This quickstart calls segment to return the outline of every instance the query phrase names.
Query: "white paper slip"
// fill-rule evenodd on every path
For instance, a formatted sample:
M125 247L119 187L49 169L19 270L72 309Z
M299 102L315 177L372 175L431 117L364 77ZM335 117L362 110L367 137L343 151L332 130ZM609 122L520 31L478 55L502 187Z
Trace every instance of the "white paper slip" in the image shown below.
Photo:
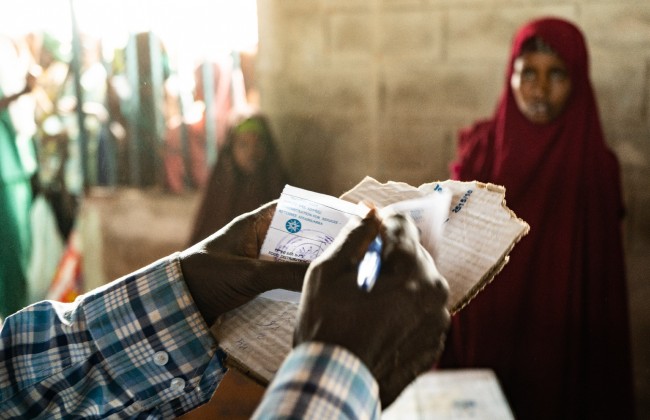
M382 413L382 420L399 420L403 419L422 420L454 420L463 419L486 420L515 420L513 415L494 372L487 369L463 369L461 370L443 370L431 371L421 375L405 389L390 407Z
M260 251L260 258L267 260L310 262L321 254L332 242L342 228L352 216L364 217L368 210L366 206L358 205L329 196L298 188L288 185L284 188L276 208L274 216Z
M321 254L331 244L342 228L352 216L364 217L368 211L367 207L325 195L287 185L283 190L270 226L260 251L260 259L280 261L295 261L309 263ZM270 299L298 303L301 296L298 292L277 289L266 292L260 296Z
M409 215L418 229L420 236L420 242L436 261L439 253L439 245L448 217L452 195L450 189L439 187L432 193L398 202L386 206L381 209L380 215L385 216L392 212Z

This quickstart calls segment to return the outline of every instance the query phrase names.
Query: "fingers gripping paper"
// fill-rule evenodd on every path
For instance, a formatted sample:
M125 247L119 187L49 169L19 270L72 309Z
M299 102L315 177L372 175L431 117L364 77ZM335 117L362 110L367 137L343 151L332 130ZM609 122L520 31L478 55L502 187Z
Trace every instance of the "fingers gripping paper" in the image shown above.
M433 256L438 269L448 282L450 292L448 307L452 314L461 309L494 278L507 262L510 251L529 230L528 225L505 206L505 189L499 186L477 182L444 181L426 184L416 187L397 182L381 183L367 176L354 188L342 195L339 199L287 186L280 199L265 242L262 247L260 258L280 260L312 261L327 247L348 219L354 215L362 215L362 207L354 205L361 201L370 201L380 208L391 206L410 200L436 196L443 192L452 198L444 204L450 208L446 216L429 231L415 220L422 234L423 245ZM263 384L269 383L291 348L299 295L293 292L280 293L272 292L264 294L245 305L224 315L213 331L220 345L228 355L228 363Z

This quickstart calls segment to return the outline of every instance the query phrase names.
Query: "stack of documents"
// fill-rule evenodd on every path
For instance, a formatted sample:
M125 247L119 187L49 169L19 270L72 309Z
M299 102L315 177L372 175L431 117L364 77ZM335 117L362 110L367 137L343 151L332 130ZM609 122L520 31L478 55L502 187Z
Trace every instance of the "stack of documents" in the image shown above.
M274 217L261 250L260 258L281 261L311 261L318 256L329 246L350 217L365 215L370 203L382 211L395 211L409 214L419 227L421 243L433 257L439 271L447 280L450 292L448 306L452 314L460 310L495 277L507 262L511 251L516 244L529 230L529 225L505 206L505 189L499 186L477 182L444 181L424 184L419 187L397 182L381 183L367 176L359 184L339 198L286 186L277 205ZM283 360L291 350L299 293L276 290L264 294L245 305L224 315L213 331L221 347L228 355L227 363L263 384L270 382Z

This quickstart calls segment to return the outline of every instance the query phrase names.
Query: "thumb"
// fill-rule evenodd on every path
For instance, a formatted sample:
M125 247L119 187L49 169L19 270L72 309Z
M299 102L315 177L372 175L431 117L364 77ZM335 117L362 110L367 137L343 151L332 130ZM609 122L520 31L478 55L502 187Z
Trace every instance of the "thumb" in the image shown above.
M328 264L335 270L343 270L351 264L356 266L364 255L370 244L380 232L381 222L377 215L375 210L371 209L364 219L352 218L344 227L335 240L320 257L315 260L314 263L329 259Z

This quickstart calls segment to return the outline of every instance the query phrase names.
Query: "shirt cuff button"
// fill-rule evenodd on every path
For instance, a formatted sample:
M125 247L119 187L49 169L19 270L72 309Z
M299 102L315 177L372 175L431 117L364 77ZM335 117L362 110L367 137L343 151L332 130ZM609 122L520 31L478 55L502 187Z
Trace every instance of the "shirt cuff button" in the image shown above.
M167 352L161 351L154 353L153 359L154 363L159 366L163 366L168 362L169 358Z
M175 391L184 389L185 385L185 380L181 378L173 378L171 382L171 389Z

